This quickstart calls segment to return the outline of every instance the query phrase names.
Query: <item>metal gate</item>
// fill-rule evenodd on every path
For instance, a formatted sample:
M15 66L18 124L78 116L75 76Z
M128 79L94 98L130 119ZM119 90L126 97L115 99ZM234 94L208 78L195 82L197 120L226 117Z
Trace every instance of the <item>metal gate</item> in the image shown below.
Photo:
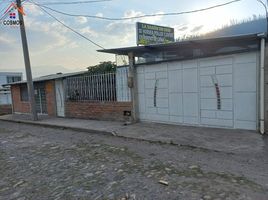
M46 98L45 85L43 84L38 84L36 85L35 86L35 95L36 107L37 113L42 114L47 114L47 105Z
M139 114L140 120L149 121L207 126L211 126L255 130L257 129L257 77L257 64L258 53L252 53L236 54L228 56L214 57L184 61L167 62L159 64L138 66L137 71Z

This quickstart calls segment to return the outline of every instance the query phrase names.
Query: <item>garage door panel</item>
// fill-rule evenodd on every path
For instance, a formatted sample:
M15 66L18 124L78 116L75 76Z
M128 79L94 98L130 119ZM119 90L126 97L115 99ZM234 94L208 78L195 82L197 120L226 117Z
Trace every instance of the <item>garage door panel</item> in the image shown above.
M182 70L177 70L175 71L169 71L169 92L172 93L177 92L181 92L183 91L182 82Z
M257 74L256 53L250 54L241 54L179 62L181 61L145 66L139 70L138 77L138 87L140 119L158 122L165 122L183 124L236 128L256 130L257 124ZM216 83L218 83L218 91Z
M184 61L182 64L183 69L186 69L189 68L187 69L192 68L197 68L197 66L198 66L196 61Z
M223 58L218 58L202 59L200 62L200 67L218 66L221 65L228 65L232 64L233 60L232 57L225 57Z
M234 78L235 84L235 91L239 92L243 91L247 92L251 91L255 92L256 90L256 66L253 66L256 64L249 63L245 63L243 64L236 64L235 67L235 80Z
M167 79L168 77L167 73L168 75L167 71L163 71L165 72L156 72L156 79Z
M216 69L216 74L231 74L232 72L232 70L233 66L231 65L225 65L223 66L217 66Z
M220 92L221 98L228 98L232 99L233 95L233 88L231 87L220 87ZM214 89L215 91L215 88Z
M182 63L180 62L169 62L168 65L168 70L170 71L177 70L181 70L182 68Z
M158 79L157 88L162 89L167 89L168 87L168 80L166 79Z
M193 116L198 117L198 94L194 93L184 93L183 96L183 110L184 116Z
M168 98L169 94L168 96L168 89L158 89L157 92L157 94L156 94L158 98Z
M183 117L181 116L172 116L171 114L170 118L170 122L175 123L183 123Z
M167 71L167 64L165 63L160 63L162 64L158 64L145 66L145 73L152 72Z
M146 113L149 114L157 114L157 108L155 107L147 107L146 109Z
M136 73L140 75L140 74L144 75L144 66L138 66L136 69Z
M217 99L201 99L201 109L206 110L216 110L217 108Z
M233 118L233 112L231 111L217 111L216 114L216 118L219 119L227 119L232 120Z
M154 107L154 99L152 98L146 98L146 108L153 107Z
M183 72L183 91L186 92L196 92L198 91L197 74L197 69L184 69Z
M212 98L216 99L216 96L215 87L205 87L200 89L201 91L200 90L201 94L201 98Z
M233 82L232 78L232 74L224 74L222 75L216 75L216 77L218 81L219 86L230 86L234 85L231 83Z
M182 116L183 114L183 103L182 94L170 94L169 98L170 112L171 115L177 115L175 116L179 115Z
M216 111L210 110L201 110L201 118L216 118Z
M212 80L212 76L200 76L200 86L203 87L214 87L213 81Z
M155 82L157 81L153 80L145 80L145 88L148 89L154 89L155 87Z
M167 115L153 114L147 114L146 119L156 122L169 122L169 116Z
M233 109L233 103L232 99L222 99L221 102L221 110L230 111L234 110Z
M201 121L202 124L212 126L227 127L233 127L233 120L227 120L212 118L202 118Z
M257 59L257 54L255 53L248 53L244 54L240 54L235 56L235 63L256 63Z
M198 117L190 117L184 116L183 121L183 123L191 125L195 124L193 125L198 125L199 124Z
M157 108L157 113L163 115L169 115L169 109L167 108Z
M257 126L256 128L256 122L254 121L255 122L248 121L244 121L236 120L235 122L235 126L234 128L240 129L255 130L256 130Z
M203 68L200 68L200 75L210 75L215 74L215 67L207 67Z
M146 109L145 100L145 95L141 93L139 93L138 96L139 112L141 113L145 113Z
M145 83L144 78L144 74L139 74L137 77L137 83L138 93L144 93Z
M163 98L158 98L156 101L156 107L161 108L168 108L168 104L169 106L168 102L169 103L168 100L169 99Z
M156 76L156 74L154 72L148 73L149 72L145 73L145 79L147 80L151 80L151 79L155 80Z
M255 121L256 119L256 93L237 93L235 96L236 101L235 106L235 118L236 120Z

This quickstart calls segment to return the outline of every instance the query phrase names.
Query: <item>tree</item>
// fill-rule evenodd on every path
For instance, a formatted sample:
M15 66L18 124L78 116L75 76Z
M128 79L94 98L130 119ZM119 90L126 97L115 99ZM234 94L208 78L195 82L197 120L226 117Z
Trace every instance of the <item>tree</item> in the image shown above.
M87 68L89 73L92 74L97 74L110 73L114 73L116 70L116 64L114 62L108 61L104 61L106 62L99 62L101 63L94 66L90 66Z

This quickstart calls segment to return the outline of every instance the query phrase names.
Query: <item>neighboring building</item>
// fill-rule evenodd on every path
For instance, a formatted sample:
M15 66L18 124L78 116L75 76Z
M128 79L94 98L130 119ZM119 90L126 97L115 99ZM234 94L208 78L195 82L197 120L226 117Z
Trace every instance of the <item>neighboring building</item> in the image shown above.
M0 72L0 105L7 105L12 103L11 97L11 93L9 87L4 87L1 85L5 84L8 84L13 82L17 82L22 80L22 73L6 72Z
M22 79L22 73L6 72L0 72L0 115L8 114L12 113L12 108L11 106L12 102L10 89L7 85L7 87L3 87L2 85L14 82L21 81Z
M187 41L165 44L98 50L102 52L128 56L132 73L134 86L132 90L134 104L133 111L135 120L175 124L179 124L197 126L208 126L224 128L246 129L251 130L260 130L263 134L263 129L264 111L266 111L265 121L267 126L267 105L264 109L264 100L268 106L268 96L264 97L264 82L263 78L264 74L264 54L265 34L259 34L228 37ZM265 61L265 73L267 73L267 61Z
M126 117L126 113L131 112L131 106L129 89L127 87L127 70L123 69L116 72L118 73L98 74L91 75L86 72L82 72L63 74L60 73L36 78L33 80L35 93L36 109L38 113L52 116L89 119L97 119L118 120L123 121ZM25 80L20 82L9 84L12 92L13 108L13 113L30 113L30 106L28 98L27 84Z

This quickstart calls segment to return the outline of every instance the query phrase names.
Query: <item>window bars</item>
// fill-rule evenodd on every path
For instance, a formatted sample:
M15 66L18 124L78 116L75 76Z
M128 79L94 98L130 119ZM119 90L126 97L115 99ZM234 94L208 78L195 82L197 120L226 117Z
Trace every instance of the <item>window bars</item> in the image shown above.
M116 73L93 74L75 77L70 77L66 78L64 83L65 89L65 96L67 101L95 101L99 102L112 101L130 101L130 96L129 89L124 85L127 85L127 70L121 70Z

